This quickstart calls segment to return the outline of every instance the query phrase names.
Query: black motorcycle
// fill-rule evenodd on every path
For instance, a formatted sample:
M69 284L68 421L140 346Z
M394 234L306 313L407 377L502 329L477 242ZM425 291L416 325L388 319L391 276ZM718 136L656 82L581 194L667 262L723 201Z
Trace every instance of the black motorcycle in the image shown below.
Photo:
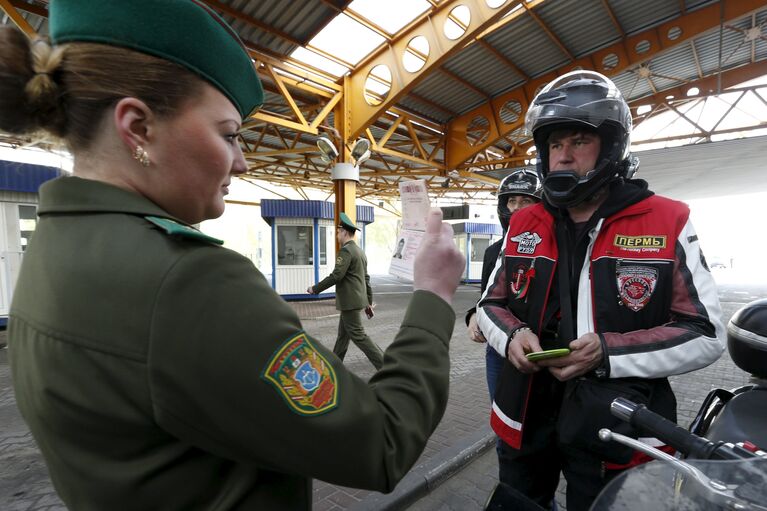
M767 298L747 304L732 317L727 328L729 354L737 366L752 375L752 383L732 390L716 389L708 394L688 431L651 412L644 407L622 399L615 400L610 408L614 415L652 434L677 450L683 458L674 457L629 438L602 429L599 436L606 441L616 441L642 451L662 463L649 463L626 472L606 487L592 506L592 511L613 510L637 511L647 509L660 510L744 510L767 511L767 400Z

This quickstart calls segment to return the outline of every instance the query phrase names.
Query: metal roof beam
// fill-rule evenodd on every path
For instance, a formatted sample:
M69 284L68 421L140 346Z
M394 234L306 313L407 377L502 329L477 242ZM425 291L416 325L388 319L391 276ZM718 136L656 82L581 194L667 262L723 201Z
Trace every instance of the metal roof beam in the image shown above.
M485 40L481 39L477 39L477 43L481 46L487 50L498 60L505 65L514 72L520 76L525 80L529 80L530 78L527 74L520 69L517 65L502 53Z
M603 7L607 13L616 29L622 38L625 37L625 32L619 22L614 12L606 0L602 0ZM682 4L684 4L684 0L682 0Z
M737 99L732 103L728 109L720 118L714 126L708 131L709 135L716 132L719 126L730 113L737 105L744 96L746 95L747 91L742 91Z
M48 14L48 10L44 7L37 5L29 3L23 0L10 0L10 4L20 10L41 16L47 18Z
M350 85L347 92L350 96L350 128L348 134L348 141L356 138L375 120L448 58L462 48L508 12L508 6L520 3L508 0L499 7L491 9L484 0L446 0L439 3L429 15L406 29L389 43L384 49L365 61L352 72L349 81ZM391 75L391 89L379 105L371 105L366 101L365 88L366 82L372 70L379 65L387 66ZM415 72L410 72L405 69L402 58L410 41L417 36L424 36L429 44L429 57L422 68ZM452 40L447 38L443 28L453 9L461 5L466 6L471 14L467 30L459 37Z
M739 88L735 87L740 84L767 74L767 61L761 61L754 64L750 64L726 71L721 73L721 80L722 88L721 93L717 88L720 78L718 74L708 76L702 79L688 82L681 86L665 90L629 103L634 115L636 129L643 121L659 112L660 106L664 110L673 108L672 104L685 103L728 92L741 92L765 88L765 86ZM469 162L460 165L457 169L467 169L505 164L524 165L525 161L535 156L535 153L527 154L527 149L533 144L529 142L518 147L521 155L497 159ZM726 131L711 129L710 133L701 129L696 134L690 135L677 136L668 140L683 139L696 136L703 137L731 132L738 132L737 128ZM652 106L653 111L640 115L636 115L636 110L642 106ZM668 139L654 139L635 142L641 144L667 140ZM693 88L699 88L699 93L688 97L687 92ZM757 126L744 128L743 131L761 127ZM764 100L757 94L757 98Z
M352 19L356 21L385 39L386 41L390 41L392 39L392 35L387 32L377 24L350 8L347 8L344 13Z
M695 46L694 41L690 41L690 45L692 52L694 61L699 78L703 78L703 73L698 54L697 50Z
M301 46L306 43L299 40L287 33L274 27L260 21L255 18L244 13L218 0L203 0L208 6L217 11L229 15L238 20L258 29L279 37L284 40L298 46Z
M526 3L522 4L528 13L547 35L557 46L562 52L571 62L575 60L574 56L565 46L562 42L541 19L538 15L534 13L532 9Z
M656 94L629 102L630 106L635 112L637 107L655 105L671 101L686 100L694 100L699 98L721 94L728 91L726 89L762 76L767 75L767 61L763 61L743 66L697 80L688 82L681 86L661 91ZM688 97L688 91L696 87L700 93ZM721 80L721 89L717 88Z
M443 112L447 114L451 117L454 117L458 115L458 113L448 108L433 101L423 97L413 92L409 92L408 96L419 102L435 109Z
M317 70L305 64L286 57L274 57L256 50L249 49L249 53L259 66L268 63L274 67L293 77L299 81L315 88L336 91L343 91L342 86L332 80L328 79L323 75L321 70Z
M724 22L731 22L767 6L767 0L722 0L717 3L680 16L660 25L623 39L614 44L596 51L567 65L534 79L475 108L454 119L449 123L446 153L446 169L456 168L475 154L494 144L500 137L524 126L524 115L520 115L514 122L504 123L499 114L501 108L508 102L516 102L525 113L538 88L555 78L576 68L594 69L611 77L648 60L662 52L719 27L722 12ZM469 126L476 117L485 117L490 123L489 133L486 140L480 143L470 144L467 138ZM649 43L649 49L641 53L637 51L637 45L641 42ZM617 59L617 64L611 65L611 59ZM676 34L675 28L681 29L681 33ZM669 35L677 35L674 40Z
M483 97L489 100L491 97L487 93L451 71L442 67L437 70L453 80L466 88Z
M35 30L19 12L14 6L10 0L0 0L0 10L5 11L8 16L19 29L31 39L36 37L37 33Z
M697 132L660 138L656 138L649 140L636 142L636 145L641 146L644 144L654 144L662 142L690 139L698 139L705 140L712 136L751 131L767 128L767 121L749 126L745 126L715 131L708 133L701 133ZM641 152L639 155L641 161Z

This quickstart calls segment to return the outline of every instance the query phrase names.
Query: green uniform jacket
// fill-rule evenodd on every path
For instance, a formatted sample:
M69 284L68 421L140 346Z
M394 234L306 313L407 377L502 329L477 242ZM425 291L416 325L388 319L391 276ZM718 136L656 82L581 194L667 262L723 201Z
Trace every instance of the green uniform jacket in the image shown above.
M213 243L192 228L147 217L173 218L143 197L94 181L67 176L44 184L40 192L40 220L25 255L10 314L8 345L17 403L46 460L55 487L66 504L74 510L231 510L282 510L311 508L310 476L346 486L390 492L416 460L442 416L448 396L449 369L448 346L456 316L450 306L430 292L416 291L395 340L386 352L383 368L367 383L345 369L339 359L304 332L294 311L276 294L247 258Z
M369 275L367 271L367 260L363 251L353 240L349 240L341 248L336 258L336 262L333 272L324 279L314 286L315 293L320 293L329 287L336 286L336 310L351 310L362 309L373 303L372 292Z

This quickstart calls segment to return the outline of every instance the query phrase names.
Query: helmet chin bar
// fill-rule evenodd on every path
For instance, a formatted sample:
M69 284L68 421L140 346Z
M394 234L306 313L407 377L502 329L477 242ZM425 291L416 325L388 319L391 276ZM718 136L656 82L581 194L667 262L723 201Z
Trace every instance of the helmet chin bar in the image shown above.
M563 171L551 172L544 178L543 185L544 193L549 203L556 207L565 208L573 206L580 202L577 199L575 191L579 184L583 183L585 180L574 171L570 170L561 170Z
M544 194L548 202L553 206L559 208L570 208L578 205L586 201L590 198L615 177L615 165L609 158L605 158L592 170L584 176L580 176L575 170L562 170L554 172L549 171L543 181ZM608 169L609 165L613 170Z

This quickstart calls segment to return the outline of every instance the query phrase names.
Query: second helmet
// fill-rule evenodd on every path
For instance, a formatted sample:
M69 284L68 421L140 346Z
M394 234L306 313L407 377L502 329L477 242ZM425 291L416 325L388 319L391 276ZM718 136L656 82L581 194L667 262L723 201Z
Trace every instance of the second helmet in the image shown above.
M504 230L507 229L511 213L507 206L508 196L517 195L523 195L533 197L536 201L540 200L542 191L539 177L535 171L528 169L517 169L505 177L500 183L497 194L498 204L497 208L498 216Z

